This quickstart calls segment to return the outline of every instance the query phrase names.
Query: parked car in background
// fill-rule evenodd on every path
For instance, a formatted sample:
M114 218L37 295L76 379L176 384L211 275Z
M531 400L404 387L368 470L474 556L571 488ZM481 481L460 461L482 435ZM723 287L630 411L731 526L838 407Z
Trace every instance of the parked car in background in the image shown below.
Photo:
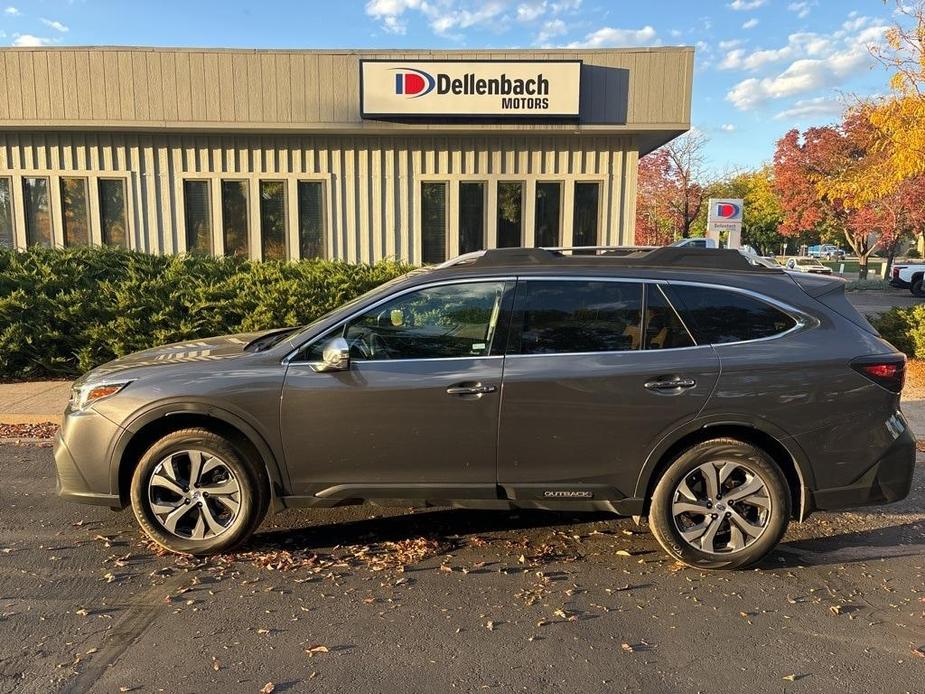
M66 499L132 510L139 524L154 541L172 551L197 554L225 552L248 540L271 509L349 505L371 500L408 505L598 511L645 518L668 555L691 566L710 569L742 567L760 560L778 544L791 519L805 519L810 512L897 501L909 494L915 463L915 440L899 408L906 361L846 300L843 280L757 267L735 250L664 248L619 257L512 248L478 252L405 275L359 297L308 326L186 342L145 350L98 367L77 380L54 446L59 494Z
M890 285L899 288L908 288L913 295L919 297L925 297L925 263L921 263L894 265L891 270Z
M713 239L702 237L695 238L684 238L674 242L669 247L701 248L712 248L714 249L718 247L716 241Z
M830 244L821 244L819 245L810 246L807 251L807 255L812 258L835 259L844 259L846 255L845 251L842 249Z
M813 258L803 257L805 258L795 258L791 257L787 262L785 267L789 270L814 274L831 275L832 269L823 265Z

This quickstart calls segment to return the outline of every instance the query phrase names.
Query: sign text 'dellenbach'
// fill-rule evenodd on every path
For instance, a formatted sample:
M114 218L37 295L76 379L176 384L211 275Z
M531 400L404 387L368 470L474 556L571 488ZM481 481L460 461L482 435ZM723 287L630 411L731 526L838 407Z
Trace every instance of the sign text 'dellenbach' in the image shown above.
M441 116L490 116L532 118L555 117L578 117L581 61L543 61L521 62L497 61L449 61L445 62L368 60L360 62L361 78L361 110L364 117Z

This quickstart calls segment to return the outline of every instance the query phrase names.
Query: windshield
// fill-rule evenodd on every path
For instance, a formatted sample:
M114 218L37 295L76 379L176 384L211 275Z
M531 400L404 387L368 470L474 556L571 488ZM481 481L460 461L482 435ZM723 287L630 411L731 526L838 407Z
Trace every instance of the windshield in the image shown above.
M308 330L325 320L335 313L359 304L371 297L401 282L410 277L431 271L431 268L417 268L377 286L358 296L332 309L308 324L286 332L282 337L294 337L298 334Z

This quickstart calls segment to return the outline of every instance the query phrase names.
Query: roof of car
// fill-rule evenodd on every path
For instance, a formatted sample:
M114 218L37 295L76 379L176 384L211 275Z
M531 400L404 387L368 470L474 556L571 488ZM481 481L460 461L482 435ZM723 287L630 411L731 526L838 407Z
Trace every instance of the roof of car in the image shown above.
M756 273L775 273L783 271L752 264L740 251L729 249L714 249L690 247L664 247L640 250L630 247L579 247L575 248L509 248L480 251L460 256L437 266L436 270L455 271L483 270L498 271L548 270L560 273L626 269L669 270L673 269Z

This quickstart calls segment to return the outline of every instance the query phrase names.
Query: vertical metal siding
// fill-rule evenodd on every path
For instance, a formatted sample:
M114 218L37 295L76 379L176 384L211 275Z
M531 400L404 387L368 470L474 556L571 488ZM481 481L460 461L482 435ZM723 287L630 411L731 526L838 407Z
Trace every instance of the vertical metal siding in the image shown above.
M15 190L21 190L22 175L42 175L122 176L126 177L132 248L153 253L183 252L186 248L181 182L188 177L211 179L214 210L222 178L250 180L251 226L259 220L259 179L287 179L289 184L290 256L297 257L295 180L311 179L325 182L327 255L356 263L391 256L420 263L419 194L420 180L487 180L486 236L490 246L494 238L494 188L499 177L526 181L525 220L528 226L533 214L532 194L536 180L563 181L563 243L571 241L571 189L575 180L600 180L600 242L606 244L632 244L637 155L632 138L608 136L507 135L343 136L233 135L122 133L0 132L0 176L13 176ZM251 228L251 253L259 258L259 231ZM213 234L220 235L221 219L213 219ZM528 230L524 242L532 241L532 229ZM17 238L24 239L24 230L18 229ZM450 228L455 230L455 219L451 216ZM456 200L452 184L450 201ZM212 247L222 249L219 240Z

